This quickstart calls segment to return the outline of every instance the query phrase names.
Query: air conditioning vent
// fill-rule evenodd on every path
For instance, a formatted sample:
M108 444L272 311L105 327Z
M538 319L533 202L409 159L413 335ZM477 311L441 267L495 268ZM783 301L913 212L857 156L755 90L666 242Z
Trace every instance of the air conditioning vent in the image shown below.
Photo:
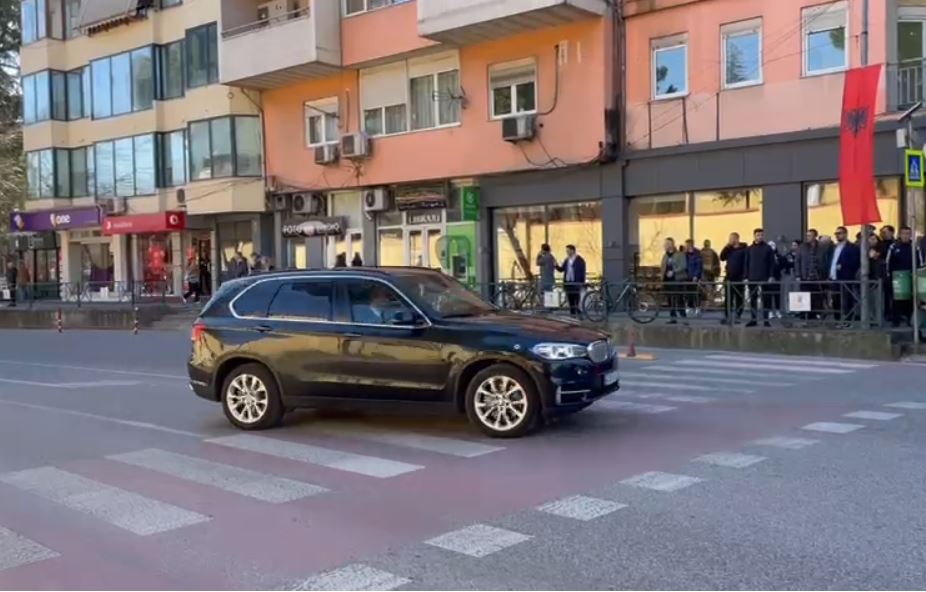
M315 163L319 165L326 165L336 163L339 157L339 146L336 144L326 144L315 148Z
M372 149L372 143L368 135L362 132L346 135L341 138L341 153L345 158L352 159L362 159L367 158L371 155Z
M506 118L502 120L502 133L504 141L513 142L525 141L533 139L535 135L536 123L536 118L532 115L525 115L514 117Z
M117 197L109 198L103 199L100 203L105 214L108 215L120 215L126 213L126 203L125 198Z
M323 203L322 195L309 193L297 193L292 195L292 210L294 214L315 215L320 213Z
M288 211L290 208L290 195L286 194L277 193L272 195L273 203L273 210L281 212L284 211Z
M389 193L383 188L378 188L365 191L364 196L364 212L381 212L389 209Z

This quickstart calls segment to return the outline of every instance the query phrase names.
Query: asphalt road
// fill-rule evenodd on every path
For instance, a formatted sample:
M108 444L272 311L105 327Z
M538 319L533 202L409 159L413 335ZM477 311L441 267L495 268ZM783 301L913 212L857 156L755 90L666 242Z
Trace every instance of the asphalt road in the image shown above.
M183 378L188 336L179 333L37 332L0 331L0 588L5 589L755 589L924 589L926 574L926 366L683 351L658 351L655 361L623 361L622 394L519 441L490 441L456 418L290 414L283 428L252 437L228 427L219 407L193 397Z

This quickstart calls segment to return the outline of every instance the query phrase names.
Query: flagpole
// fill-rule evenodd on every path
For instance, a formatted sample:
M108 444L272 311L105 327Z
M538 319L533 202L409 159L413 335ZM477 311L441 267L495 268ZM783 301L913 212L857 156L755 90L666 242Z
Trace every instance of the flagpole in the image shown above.
M870 269L868 253L869 221L865 220L862 225L859 249L860 255L860 309L860 324L862 329L869 329L869 287ZM869 41L869 0L862 0L862 25L860 35L860 65L863 67L868 65Z

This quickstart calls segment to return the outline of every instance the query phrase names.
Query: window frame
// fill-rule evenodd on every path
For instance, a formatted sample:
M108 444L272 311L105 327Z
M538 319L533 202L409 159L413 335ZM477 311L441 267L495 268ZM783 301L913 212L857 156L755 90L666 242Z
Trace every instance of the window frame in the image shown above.
M186 127L187 183L217 179L238 178L260 178L262 173L251 175L240 175L238 168L238 150L236 132L238 118L253 118L259 121L260 117L255 115L224 115L211 118L201 119L188 122ZM230 175L214 176L215 167L212 162L214 158L213 122L225 119L229 120L232 171ZM194 155L191 129L194 124L208 124L209 138L210 176L201 178L193 178L193 161ZM261 153L259 157L262 170L264 164L263 143L261 141Z
M658 39L651 40L651 65L650 69L651 81L651 96L653 101L670 100L685 97L689 95L690 78L689 67L689 46L687 36L677 35ZM659 53L679 49L680 47L684 52L684 89L673 93L658 94L657 89L657 57Z
M844 72L849 69L851 61L850 49L849 44L851 40L850 35L850 20L849 7L845 0L837 0L832 2L810 6L802 7L800 16L801 20L802 54L802 77L821 76L836 73ZM809 38L812 34L830 32L842 28L844 34L843 65L817 70L811 70L809 66L810 49ZM844 16L841 26L815 28L812 22L808 25L806 12L812 10L821 10L820 14L810 17L811 22L830 11L830 7L837 6Z
M92 145L93 149L93 165L92 169L93 187L92 195L96 197L109 197L132 198L148 196L156 194L158 189L157 183L158 173L157 133L152 132L112 138L96 142ZM154 169L154 186L152 193L139 193L137 180L138 176L138 161L137 140L143 137L152 137L152 165ZM130 194L121 194L119 190L119 184L117 164L117 151L116 144L121 141L130 141L132 148L131 181L132 189ZM99 167L98 155L100 145L111 145L112 151L112 189L112 195L98 193L99 185L96 178L96 174Z
M176 99L185 97L186 91L186 47L185 39L179 39L168 43L155 46L154 51L155 89L155 101L164 101ZM168 95L167 57L170 49L175 46L179 46L179 57L180 77L179 94L172 95Z
M408 76L408 95L407 108L408 112L407 121L407 125L408 131L413 132L452 127L461 125L460 109L457 110L458 120L443 124L440 120L441 101L440 90L440 75L456 72L458 85L460 80L460 67L455 68L443 69L414 77ZM412 92L412 81L423 78L431 78L433 83L433 88L431 100L434 125L425 127L412 128L412 116L413 112L412 103L414 95ZM536 105L536 79L535 81L535 107ZM451 101L455 99L448 99Z
M721 87L726 90L757 86L764 84L764 47L763 22L762 17L721 25ZM729 39L753 34L758 36L757 78L733 83L728 83L728 54L727 43Z
M539 106L539 68L536 58L526 58L528 59L497 63L490 65L488 71L488 90L489 120L500 120L527 115L537 114ZM534 109L519 111L517 107L518 103L517 87L527 82L523 82L508 84L496 84L493 80L493 71L514 70L522 66L525 70L529 67L532 71L532 80L534 88ZM495 90L507 88L511 90L511 111L504 114L496 114Z
M165 188L182 187L189 181L188 161L187 128L181 128L179 129L157 133L155 149L156 155L156 188ZM171 139L175 134L181 134L183 149L180 157L182 176L182 181L179 183L175 183L173 178L168 179L166 162L169 155L173 161L173 150L168 154L165 148L172 146ZM173 171L175 167L171 166L169 170Z
M340 107L338 97L329 97L321 99L313 100L304 102L304 139L306 148L314 148L322 146L338 144L341 136L340 129ZM323 138L320 142L311 142L311 118L321 118L321 134ZM337 137L333 139L328 138L327 129L328 117L335 119L335 126ZM326 108L333 108L333 111L327 111Z
M363 9L353 12L348 12L348 0L341 0L341 13L344 18L352 17L380 10L386 9L409 2L411 0L383 0L387 3L381 6L370 7L371 0L362 0L363 4Z
M266 317L267 321L284 322L294 322L310 324L332 324L336 322L335 312L338 298L338 287L335 279L322 277L293 277L289 278L281 278L280 285L268 303ZM329 292L328 319L297 316L276 316L272 314L274 303L286 287L303 285L301 284L310 284L327 285Z
M52 69L45 69L20 76L21 100L21 107L20 112L24 126L32 125L52 121L71 121L69 114L68 72ZM64 78L64 85L62 89L63 97L58 97L63 103L63 117L59 117L60 113L56 113L56 97L54 80L56 76ZM39 111L40 85L45 87L42 93L47 102L46 116L39 117ZM32 120L26 118L26 109L27 103L31 103L32 109ZM30 96L31 101L26 101L26 86L31 86ZM38 84L43 76L46 84ZM62 107L61 102L57 106Z
M154 108L154 104L157 100L157 82L158 76L157 61L154 57L158 46L151 44L147 44L124 51L92 60L87 64L86 68L90 69L90 90L91 102L90 117L94 120L103 120L115 117L119 117L150 110ZM150 61L154 94L150 105L139 109L135 109L135 76L133 60L133 53L147 48L152 58ZM127 98L130 106L130 111L115 113L115 98L113 78L112 60L127 55L129 76L128 85L129 93ZM94 64L107 62L109 99L109 115L96 116L94 111L96 107L96 94L93 89L94 83L92 70Z
M184 39L184 85L185 91L208 86L219 82L218 52L219 54L217 22L212 22L185 30ZM207 36L206 53L206 65L205 82L193 85L190 80L193 69L191 65L193 44L189 41L193 36L204 31ZM210 40L214 40L215 44L209 44ZM214 62L215 68L211 68ZM212 33L210 38L210 29Z

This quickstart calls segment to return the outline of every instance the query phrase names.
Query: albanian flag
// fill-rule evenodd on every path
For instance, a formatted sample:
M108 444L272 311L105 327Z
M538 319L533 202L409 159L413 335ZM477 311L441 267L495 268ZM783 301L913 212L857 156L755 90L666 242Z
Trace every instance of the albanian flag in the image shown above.
M877 202L874 177L874 117L881 69L879 65L851 69L846 72L841 120L840 164L839 179L843 224L847 226L879 222L881 218Z

